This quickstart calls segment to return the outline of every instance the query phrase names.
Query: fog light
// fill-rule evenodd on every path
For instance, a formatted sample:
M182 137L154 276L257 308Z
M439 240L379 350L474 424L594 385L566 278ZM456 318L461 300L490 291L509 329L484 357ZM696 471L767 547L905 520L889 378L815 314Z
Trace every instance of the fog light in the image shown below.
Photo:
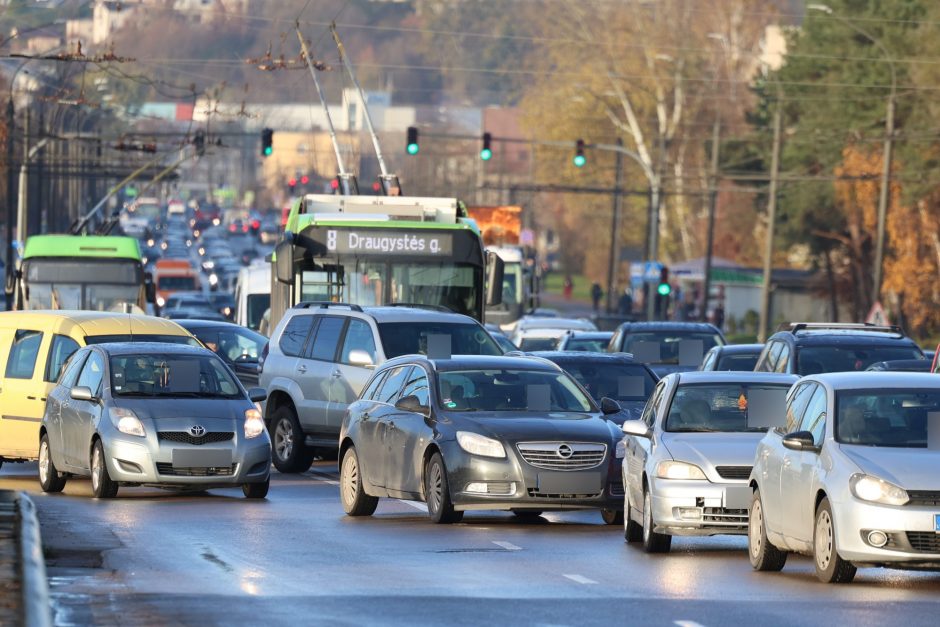
M870 545L877 547L882 547L886 545L888 541L888 537L886 533L877 530L869 532L867 539Z
M488 490L486 483L478 482L466 484L465 492L486 494Z
M678 518L685 520L701 520L702 516L701 510L697 508L678 508Z

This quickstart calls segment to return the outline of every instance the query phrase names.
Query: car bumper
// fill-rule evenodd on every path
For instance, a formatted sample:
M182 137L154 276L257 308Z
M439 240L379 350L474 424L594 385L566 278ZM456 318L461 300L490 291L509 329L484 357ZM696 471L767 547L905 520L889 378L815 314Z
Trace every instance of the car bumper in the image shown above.
M873 565L918 568L940 569L940 534L935 529L935 516L940 514L940 507L924 506L890 506L866 503L853 499L832 505L839 552L843 559L862 565ZM873 531L880 531L887 535L888 543L882 547L874 546L867 536Z
M160 444L156 449L143 440L134 441L126 437L107 439L104 443L105 455L110 476L115 482L151 485L201 488L220 487L263 482L269 478L271 461L271 442L265 435L251 440L238 440L231 446L207 445L195 446ZM174 449L211 454L218 451L231 451L231 463L223 466L200 465L198 459L190 466L173 466Z
M651 495L654 526L654 531L671 535L704 536L724 534L742 535L747 533L749 500L751 492L746 481L715 483L703 480L693 481L667 480L653 478L651 482Z

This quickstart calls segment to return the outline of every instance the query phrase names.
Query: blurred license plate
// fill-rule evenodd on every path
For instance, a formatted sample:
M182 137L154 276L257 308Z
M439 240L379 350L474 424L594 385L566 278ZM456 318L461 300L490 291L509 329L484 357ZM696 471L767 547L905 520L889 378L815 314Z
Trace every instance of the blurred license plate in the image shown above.
M174 468L201 468L230 466L232 463L232 454L231 450L223 449L203 449L199 450L179 449L172 450L172 464Z
M601 490L601 474L597 472L559 472L555 473L538 473L538 488L540 493L555 494L598 494Z
M936 532L940 533L940 514L936 514L935 517L935 532Z
M733 486L725 488L725 499L724 508L729 509L744 510L749 509L752 497L752 489L748 486Z

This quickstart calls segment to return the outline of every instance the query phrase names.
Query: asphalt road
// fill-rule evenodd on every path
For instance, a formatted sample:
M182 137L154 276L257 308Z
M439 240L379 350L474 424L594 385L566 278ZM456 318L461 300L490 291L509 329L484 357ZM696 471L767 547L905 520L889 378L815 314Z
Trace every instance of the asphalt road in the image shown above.
M185 496L148 488L123 489L115 501L92 500L88 481L72 480L60 496L40 493L34 465L5 465L0 472L0 488L25 489L34 495L41 522L56 625L164 625L449 624L591 625L596 624L691 625L936 625L940 604L940 574L863 569L852 585L828 586L816 582L809 558L792 557L782 574L754 574L747 561L744 538L675 539L671 555L649 556L623 542L621 528L604 526L596 512L549 514L527 525L504 513L468 514L458 526L430 525L420 505L385 499L373 518L353 519L343 516L338 495L335 464L320 464L299 477L275 474L267 501L246 501L237 489Z

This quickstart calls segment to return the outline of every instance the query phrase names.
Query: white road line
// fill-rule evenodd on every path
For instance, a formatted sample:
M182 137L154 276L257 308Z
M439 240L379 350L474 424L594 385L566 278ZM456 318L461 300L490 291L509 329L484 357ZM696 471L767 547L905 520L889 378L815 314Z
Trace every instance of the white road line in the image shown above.
M311 475L324 482L328 484L338 486L339 482L333 479L333 476L314 471L311 471Z
M398 499L399 502L414 508L427 514L428 510L427 505L424 503L406 500Z
M509 551L517 551L522 550L522 548L512 543L504 541L491 541L496 545Z
M584 584L597 584L598 582L578 574L563 574L564 577L569 579L577 583Z
M679 627L705 627L697 622L688 620L677 620L673 623Z

